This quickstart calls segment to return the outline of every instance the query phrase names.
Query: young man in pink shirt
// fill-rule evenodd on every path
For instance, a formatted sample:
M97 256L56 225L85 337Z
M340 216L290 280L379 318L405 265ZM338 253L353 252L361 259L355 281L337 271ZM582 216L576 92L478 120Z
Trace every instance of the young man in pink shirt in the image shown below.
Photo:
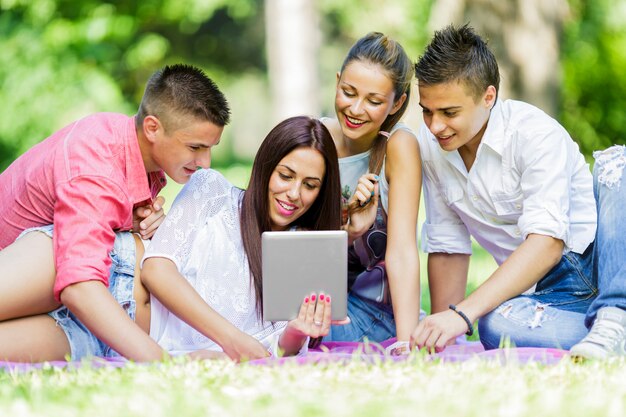
M98 113L75 122L53 134L21 156L0 175L0 294L4 295L0 308L0 321L47 313L63 304L100 339L125 357L139 361L161 359L165 353L125 312L107 289L111 262L109 254L113 247L116 231L133 230L149 239L163 219L162 200L157 194L165 184L165 173L177 183L186 183L198 167L209 168L212 147L219 143L224 126L229 122L230 113L227 101L216 85L199 69L184 65L172 65L158 71L149 79L138 113L132 117L111 113ZM28 253L46 253L51 240L45 233L30 233L15 241L24 230L53 224L53 256L46 259L32 259ZM56 270L54 277L47 271Z

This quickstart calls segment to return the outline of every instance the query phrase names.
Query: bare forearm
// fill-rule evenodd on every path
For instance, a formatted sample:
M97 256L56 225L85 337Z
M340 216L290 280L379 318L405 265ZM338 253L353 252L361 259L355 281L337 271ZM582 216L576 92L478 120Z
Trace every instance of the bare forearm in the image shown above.
M563 248L563 241L542 235L530 235L509 257L480 287L458 306L472 321L476 320L492 310L503 302L509 299L519 295L530 288L549 272L561 259Z
M389 139L387 143L385 173L389 184L387 230L388 234L387 247L385 257L396 324L397 337L399 341L408 341L412 332L419 321L420 305L420 289L419 260L417 246L417 226L421 188L421 161L418 144L414 135L406 131L398 130Z
M223 347L228 342L234 331L239 331L232 324L208 305L186 279L179 274L172 262L155 264L147 260L142 271L142 282L146 287L165 307L182 320L207 337Z
M61 294L61 300L76 317L97 337L124 357L137 361L149 361L160 360L167 356L166 352L162 350L156 342L140 329L124 311L104 285L98 281L86 281L69 286Z
M414 330L419 320L420 304L419 259L417 255L416 247L413 255L407 250L399 253L387 251L386 260L386 266L396 326L397 338L402 341L408 341L412 331Z
M465 297L469 264L469 255L462 254L432 253L428 255L428 275L431 304L431 313L436 313L447 310L450 304L456 304L463 300Z

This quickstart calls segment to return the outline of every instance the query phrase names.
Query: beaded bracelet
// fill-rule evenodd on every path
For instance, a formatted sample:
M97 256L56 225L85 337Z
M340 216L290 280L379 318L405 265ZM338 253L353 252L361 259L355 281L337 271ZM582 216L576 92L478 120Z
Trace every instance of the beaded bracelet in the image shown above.
M457 308L454 304L450 304L448 308L452 310L455 312L466 322L468 329L468 330L465 334L468 336L472 336L474 332L474 329L472 324L468 317L467 318L466 314L459 310Z

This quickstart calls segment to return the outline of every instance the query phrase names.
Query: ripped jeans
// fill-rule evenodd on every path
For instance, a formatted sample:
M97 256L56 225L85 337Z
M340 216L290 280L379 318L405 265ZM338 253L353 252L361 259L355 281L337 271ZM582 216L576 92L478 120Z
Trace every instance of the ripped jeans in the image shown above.
M596 160L594 168L594 187L598 216L598 224L595 240L582 255L571 252L564 255L559 263L543 278L538 282L535 293L516 297L505 302L479 320L479 332L481 341L486 349L498 348L504 340L509 340L516 347L546 347L568 349L582 339L586 335L600 308L610 306L626 309L626 217L626 185L620 187L626 162L626 146L614 146L604 151L593 153Z

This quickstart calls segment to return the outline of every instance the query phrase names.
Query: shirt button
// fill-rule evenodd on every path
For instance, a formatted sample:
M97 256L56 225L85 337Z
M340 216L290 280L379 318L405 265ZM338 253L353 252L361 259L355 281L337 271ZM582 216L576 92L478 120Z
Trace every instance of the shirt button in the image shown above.
M522 207L522 205L518 203L515 205L516 210L517 208L519 211Z
M478 200L478 196L477 195L473 195L472 198L473 201L477 201Z
M516 228L515 230L515 234L516 236L520 236L521 234L520 230Z

